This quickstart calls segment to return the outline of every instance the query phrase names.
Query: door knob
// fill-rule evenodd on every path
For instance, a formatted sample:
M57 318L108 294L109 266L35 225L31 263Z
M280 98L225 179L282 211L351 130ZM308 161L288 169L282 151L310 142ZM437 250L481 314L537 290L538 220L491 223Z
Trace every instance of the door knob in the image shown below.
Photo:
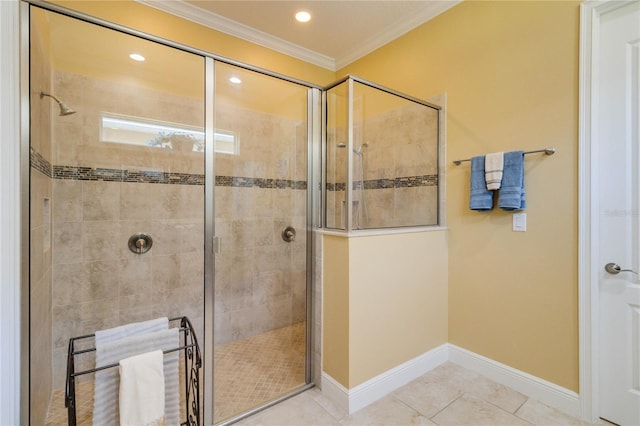
M621 272L631 272L636 274L638 273L630 269L623 269L617 264L613 262L611 262L606 264L604 268L606 272L610 274L615 275L619 274Z

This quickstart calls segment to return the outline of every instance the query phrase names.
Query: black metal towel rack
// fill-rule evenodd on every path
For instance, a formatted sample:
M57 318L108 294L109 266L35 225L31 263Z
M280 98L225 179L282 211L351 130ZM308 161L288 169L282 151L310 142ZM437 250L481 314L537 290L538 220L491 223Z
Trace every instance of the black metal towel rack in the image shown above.
M184 370L185 410L185 419L180 426L197 426L201 425L200 397L199 382L200 384L199 372L202 366L202 358L196 335L189 319L184 316L169 319L170 322L180 321L180 346L172 349L163 351L164 354L180 351L184 351ZM119 363L112 364L75 372L75 357L95 352L95 341L92 347L85 349L75 349L81 342L88 341L90 344L95 334L71 338L68 345L67 370L65 393L65 406L67 410L69 426L76 426L77 419L76 412L76 405L75 382L78 377L99 371L118 367Z

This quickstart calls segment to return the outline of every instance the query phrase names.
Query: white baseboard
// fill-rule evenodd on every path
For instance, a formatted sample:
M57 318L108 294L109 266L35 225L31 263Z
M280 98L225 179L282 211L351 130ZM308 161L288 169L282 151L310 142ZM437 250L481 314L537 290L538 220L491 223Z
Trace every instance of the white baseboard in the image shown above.
M447 343L440 346L383 373L351 389L347 389L326 373L322 372L322 392L325 396L347 412L351 414L361 409L392 392L447 361L449 356Z
M476 372L496 382L507 386L525 395L577 418L581 417L581 402L578 394L555 384L451 344L443 344L437 348L383 373L351 389L346 388L326 373L322 371L322 393L346 412L351 414L365 407L440 365L446 361L450 361L463 367Z
M454 345L449 344L449 361L476 372L496 382L507 386L529 397L577 418L581 418L581 404L580 397L577 393L532 375Z

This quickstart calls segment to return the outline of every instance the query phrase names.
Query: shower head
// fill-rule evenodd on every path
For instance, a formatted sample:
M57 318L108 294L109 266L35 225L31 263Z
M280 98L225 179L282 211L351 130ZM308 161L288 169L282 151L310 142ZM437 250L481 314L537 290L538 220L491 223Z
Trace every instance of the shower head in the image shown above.
M67 106L65 103L60 100L55 96L41 91L40 93L40 97L41 99L46 96L51 98L55 100L58 104L60 109L60 111L59 115L62 116L70 115L75 113L76 111Z

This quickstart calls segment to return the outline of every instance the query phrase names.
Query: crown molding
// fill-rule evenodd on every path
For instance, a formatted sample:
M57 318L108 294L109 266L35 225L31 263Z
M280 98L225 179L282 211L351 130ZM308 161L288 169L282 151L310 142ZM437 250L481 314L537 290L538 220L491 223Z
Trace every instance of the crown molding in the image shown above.
M172 1L142 0L134 0L137 2L187 20L224 33L287 55L332 71L336 71L336 63L335 59L271 35L209 11L204 10L180 0Z
M304 61L332 71L336 71L392 41L462 2L462 0L444 0L430 2L423 10L384 29L375 37L363 44L356 46L347 54L338 58L333 58L274 36L212 12L204 10L181 0L168 1L148 0L134 0L140 3L204 26Z
M351 52L339 58L335 59L336 70L340 69L394 40L462 2L464 0L443 0L430 2L424 9L410 17L387 27L380 32L366 43L355 47Z

